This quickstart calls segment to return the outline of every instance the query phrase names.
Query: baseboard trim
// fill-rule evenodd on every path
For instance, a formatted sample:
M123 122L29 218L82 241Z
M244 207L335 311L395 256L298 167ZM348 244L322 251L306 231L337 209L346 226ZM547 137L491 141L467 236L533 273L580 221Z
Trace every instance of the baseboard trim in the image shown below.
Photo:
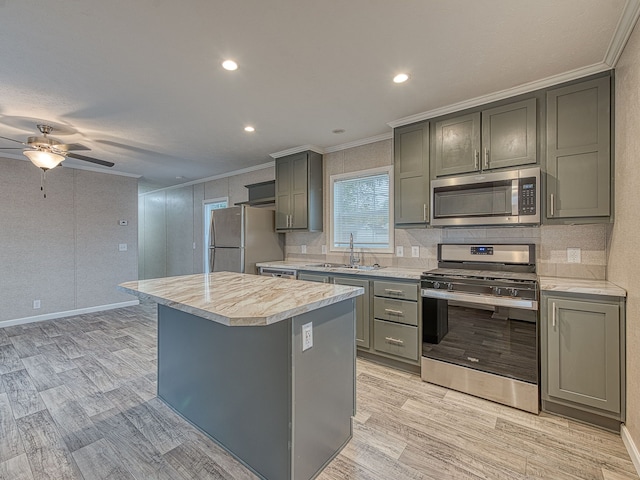
M623 424L620 431L621 437L626 448L636 469L637 472L640 476L640 453L629 432L625 425Z
M122 302L85 308L46 314L4 321L0 321L0 328L5 327L30 323L61 318L83 314L109 310L131 306L138 305L140 300L131 300L133 301Z

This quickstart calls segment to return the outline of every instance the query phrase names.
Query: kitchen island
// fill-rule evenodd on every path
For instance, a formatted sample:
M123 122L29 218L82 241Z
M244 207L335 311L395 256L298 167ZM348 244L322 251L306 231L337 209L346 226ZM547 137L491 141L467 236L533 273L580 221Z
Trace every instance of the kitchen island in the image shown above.
M123 291L158 303L158 396L184 417L215 440L263 479L313 479L335 456L352 436L352 417L355 411L355 297L364 293L362 288L339 285L330 285L226 272L212 273L126 282L118 287Z

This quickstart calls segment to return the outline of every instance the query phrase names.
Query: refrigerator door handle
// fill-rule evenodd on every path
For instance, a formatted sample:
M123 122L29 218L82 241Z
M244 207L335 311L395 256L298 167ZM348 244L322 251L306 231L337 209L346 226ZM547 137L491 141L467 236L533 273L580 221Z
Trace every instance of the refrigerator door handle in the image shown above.
M211 247L210 246L209 253L209 273L213 273L214 271L215 257L215 248Z

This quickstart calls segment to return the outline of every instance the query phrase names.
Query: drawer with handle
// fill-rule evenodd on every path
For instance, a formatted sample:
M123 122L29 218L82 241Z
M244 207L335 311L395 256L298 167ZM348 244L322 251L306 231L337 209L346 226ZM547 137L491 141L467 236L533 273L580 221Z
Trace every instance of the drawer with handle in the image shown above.
M417 327L398 324L376 319L374 322L374 349L378 351L387 353L413 360L418 360L418 331Z
M397 300L380 297L374 297L374 317L380 319L417 326L418 324L418 306L417 302L401 300Z
M374 295L377 296L400 299L418 301L418 283L406 283L382 281L375 280L374 283Z

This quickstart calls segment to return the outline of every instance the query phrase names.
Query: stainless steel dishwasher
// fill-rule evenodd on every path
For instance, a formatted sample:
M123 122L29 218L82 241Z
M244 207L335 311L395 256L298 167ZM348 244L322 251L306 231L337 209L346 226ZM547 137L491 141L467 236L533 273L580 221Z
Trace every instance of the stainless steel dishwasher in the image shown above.
M293 269L273 267L259 267L259 274L263 276L280 277L278 278L297 279L297 271Z

